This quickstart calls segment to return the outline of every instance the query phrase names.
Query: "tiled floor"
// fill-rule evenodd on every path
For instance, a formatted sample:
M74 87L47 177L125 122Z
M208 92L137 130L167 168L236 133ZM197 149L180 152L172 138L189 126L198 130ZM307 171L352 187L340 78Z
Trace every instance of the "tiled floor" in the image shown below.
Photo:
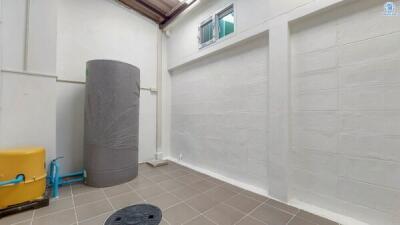
M107 217L114 211L129 205L147 202L161 208L163 212L163 220L161 225L229 225L233 224L242 225L339 225L336 223L273 200L239 188L173 163L156 169L141 163L139 169L139 176L131 182L108 188L93 188L81 184L65 187L62 190L60 198L52 201L49 207L23 213L0 219L0 225L91 225L102 225Z

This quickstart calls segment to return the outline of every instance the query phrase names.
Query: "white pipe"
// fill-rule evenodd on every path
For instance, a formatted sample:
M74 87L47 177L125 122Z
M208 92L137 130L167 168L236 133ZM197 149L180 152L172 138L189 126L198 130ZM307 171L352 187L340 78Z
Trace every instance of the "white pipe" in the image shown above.
M158 92L157 93L156 114L156 153L155 158L156 160L160 160L159 156L161 147L161 143L162 125L161 126L162 118L162 93L161 89L162 85L162 31L158 29L157 34L157 88Z

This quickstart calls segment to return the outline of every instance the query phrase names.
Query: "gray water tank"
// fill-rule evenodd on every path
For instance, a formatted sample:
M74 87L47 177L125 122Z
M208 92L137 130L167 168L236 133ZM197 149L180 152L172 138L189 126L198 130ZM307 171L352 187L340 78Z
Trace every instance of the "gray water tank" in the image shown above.
M85 111L84 130L84 168L87 174L86 184L95 187L107 187L123 183L134 179L138 173L138 142L139 120L140 75L140 70L136 67L129 64L117 61L107 60L94 60L87 62L86 81Z

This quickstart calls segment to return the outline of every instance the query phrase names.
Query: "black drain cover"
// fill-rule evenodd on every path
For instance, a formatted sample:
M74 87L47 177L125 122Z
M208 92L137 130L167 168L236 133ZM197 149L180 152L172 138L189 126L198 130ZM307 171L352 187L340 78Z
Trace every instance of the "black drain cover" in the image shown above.
M160 223L162 216L161 210L157 207L152 205L146 204L139 204L124 208L119 210L113 214L106 220L105 225L157 225Z

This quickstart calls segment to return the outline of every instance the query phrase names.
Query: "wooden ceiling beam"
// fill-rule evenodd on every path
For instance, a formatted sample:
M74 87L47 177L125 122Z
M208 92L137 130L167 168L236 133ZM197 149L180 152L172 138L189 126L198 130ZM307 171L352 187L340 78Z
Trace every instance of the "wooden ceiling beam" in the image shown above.
M144 16L149 18L159 24L165 20L165 17L158 14L153 11L137 1L138 0L119 0L119 1L128 7L138 12Z
M132 9L149 18L159 24L160 29L164 28L174 19L196 1L196 0L191 1L190 3L182 2L178 0L117 0Z
M149 3L148 4L152 5L161 11L165 14L166 14L172 10L179 2L175 4L171 5L164 0L147 0L145 1Z
M194 3L198 0L194 0L189 3L190 4L186 3L182 3L181 5L171 12L165 20L159 24L160 29L163 29L169 24L181 13L188 8Z
M165 18L165 13L161 11L157 8L147 2L143 0L136 0L136 1L152 11L162 17Z

